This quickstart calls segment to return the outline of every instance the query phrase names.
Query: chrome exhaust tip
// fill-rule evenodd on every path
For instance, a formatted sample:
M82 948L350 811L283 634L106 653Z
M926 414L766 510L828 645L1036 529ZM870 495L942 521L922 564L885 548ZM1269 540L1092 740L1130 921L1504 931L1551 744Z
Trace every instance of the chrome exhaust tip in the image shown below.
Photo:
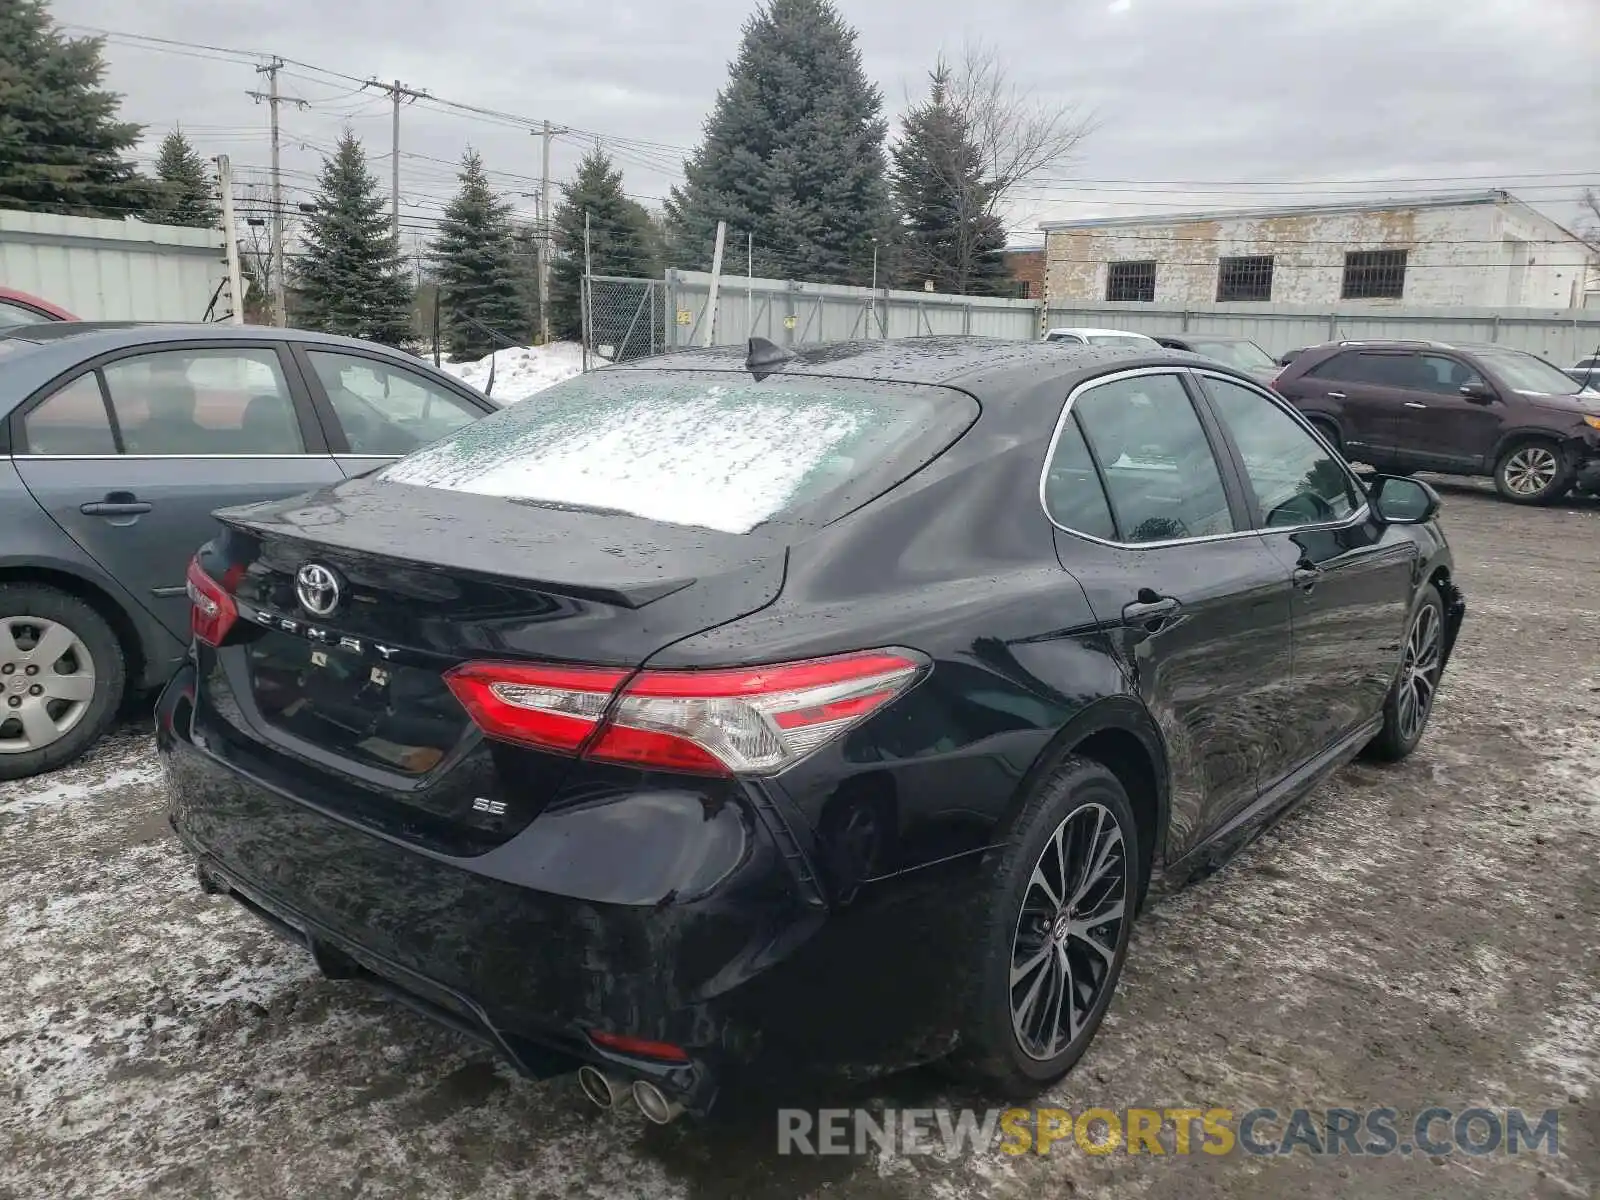
M629 1094L626 1083L613 1079L597 1068L591 1065L583 1065L577 1072L579 1086L586 1097L599 1108L612 1111Z
M658 1087L653 1083L645 1080L638 1080L633 1083L631 1089L632 1098L642 1114L653 1123L660 1125L667 1125L683 1112L684 1106L680 1102L671 1099Z

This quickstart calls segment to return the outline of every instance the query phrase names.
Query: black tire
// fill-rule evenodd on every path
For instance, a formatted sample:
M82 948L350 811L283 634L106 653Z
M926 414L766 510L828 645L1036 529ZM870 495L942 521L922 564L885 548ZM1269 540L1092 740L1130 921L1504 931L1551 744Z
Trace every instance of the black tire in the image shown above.
M124 697L126 672L123 648L111 627L93 607L67 593L43 584L0 584L0 656L14 661L0 662L0 779L24 778L64 765L78 757L100 737L115 716ZM29 665L55 674L60 662L23 664L9 649L21 643L14 632L40 627L12 623L25 616L63 626L87 654L93 689L88 700L49 701L59 720L72 722L59 736L34 748L5 749L7 742L23 743L28 737L16 715L21 705L33 701L29 688L47 686L41 674L23 674ZM74 648L62 656L67 665L83 669Z
M950 1064L962 1073L1023 1099L1065 1075L1088 1048L1111 1000L1123 966L1141 886L1142 859L1132 810L1120 781L1107 768L1091 760L1073 757L1064 761L1040 781L1013 822L996 867L977 933L976 960L958 1052ZM1071 862L1086 843L1091 822L1113 818L1121 838L1120 918L1113 933L1092 916L1117 904L1115 891L1092 887L1083 895L1092 917L1081 933L1056 932L1073 923L1062 914L1042 924L1035 903L1046 895L1031 881L1047 849L1053 864L1056 832L1063 829L1062 845L1067 848L1067 879L1073 879ZM1059 1035L1061 1048L1042 1056L1043 1033L1032 1049L1025 1047L1013 1017L1031 988L1044 1009L1040 1024L1049 1019L1051 995L1064 999L1068 991L1057 983L1057 946L1073 972L1075 1003L1065 1031L1051 1025L1051 1046ZM1107 880L1118 864L1108 826L1102 825L1097 852L1106 854ZM1043 954L1043 964L1012 982L1013 965ZM1059 883L1060 874L1046 864L1046 883ZM1095 979L1095 964L1101 964L1102 974Z
M1558 443L1548 439L1533 437L1514 441L1502 451L1494 467L1493 478L1497 490L1502 497L1514 503L1533 505L1549 504L1558 500L1570 490L1574 481L1575 467Z
M1363 751L1365 757L1384 762L1399 762L1414 751L1425 733L1442 673L1445 607L1441 593L1431 584L1426 587L1408 624L1401 666L1385 700L1383 711L1384 723L1381 731ZM1429 621L1432 632L1431 666L1421 670L1423 682L1417 682L1417 641L1420 631ZM1407 705L1421 704L1420 713Z

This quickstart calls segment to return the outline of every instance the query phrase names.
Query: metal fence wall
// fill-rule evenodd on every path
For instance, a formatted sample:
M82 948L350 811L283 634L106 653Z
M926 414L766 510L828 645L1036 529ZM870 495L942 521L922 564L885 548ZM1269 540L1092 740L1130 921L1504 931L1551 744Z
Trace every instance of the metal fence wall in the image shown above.
M1026 340L1038 335L1038 305L1030 301L957 296L723 275L720 286L712 344L742 344L749 336L760 336L784 346L857 338L914 336L932 334L968 334ZM668 345L704 345L709 273L670 271L666 272Z
M222 229L200 229L148 224L141 222L0 210L0 284L43 297L87 320L202 321L216 288L226 275Z
M1495 343L1536 353L1563 367L1594 353L1600 344L1600 309L1416 309L1343 306L1332 308L1250 304L1225 304L1197 307L1155 304L1107 303L1051 306L1047 313L1046 327L1103 326L1153 334L1212 333L1249 337L1274 355L1309 345L1344 339L1425 339L1453 342Z
M786 346L867 337L906 337L931 334L967 334L1024 340L1036 338L1048 327L1097 326L1159 334L1216 333L1250 337L1273 354L1338 339L1410 339L1494 343L1534 352L1562 366L1596 353L1600 345L1600 309L1412 309L1358 305L1318 307L1228 303L1201 307L1135 303L1053 305L1043 312L1038 302L851 287L724 275L720 287L712 344L740 344L753 334ZM709 273L667 271L665 281L595 280L595 316L615 312L596 324L632 329L624 357L642 352L644 335L633 315L656 310L658 288L664 327L648 341L651 349L704 344Z

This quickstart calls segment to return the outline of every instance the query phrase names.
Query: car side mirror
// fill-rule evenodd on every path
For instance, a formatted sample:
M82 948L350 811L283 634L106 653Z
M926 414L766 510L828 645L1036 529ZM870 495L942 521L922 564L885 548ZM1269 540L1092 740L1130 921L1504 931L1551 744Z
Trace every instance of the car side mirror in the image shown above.
M1494 390L1482 383L1473 383L1460 386L1459 391L1462 396L1474 403L1487 404L1496 401L1498 397Z
M1442 505L1442 500L1435 490L1425 482L1410 477L1378 474L1368 478L1368 495L1374 511L1385 524L1421 524L1432 520L1438 513Z

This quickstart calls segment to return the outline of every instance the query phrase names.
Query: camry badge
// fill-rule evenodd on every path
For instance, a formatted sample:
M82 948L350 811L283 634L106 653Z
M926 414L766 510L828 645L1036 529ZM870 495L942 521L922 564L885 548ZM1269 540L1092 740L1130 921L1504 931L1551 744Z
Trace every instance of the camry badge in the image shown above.
M338 576L331 568L317 563L305 563L297 570L295 586L296 596L302 608L314 616L325 617L333 613L340 603L342 587Z

